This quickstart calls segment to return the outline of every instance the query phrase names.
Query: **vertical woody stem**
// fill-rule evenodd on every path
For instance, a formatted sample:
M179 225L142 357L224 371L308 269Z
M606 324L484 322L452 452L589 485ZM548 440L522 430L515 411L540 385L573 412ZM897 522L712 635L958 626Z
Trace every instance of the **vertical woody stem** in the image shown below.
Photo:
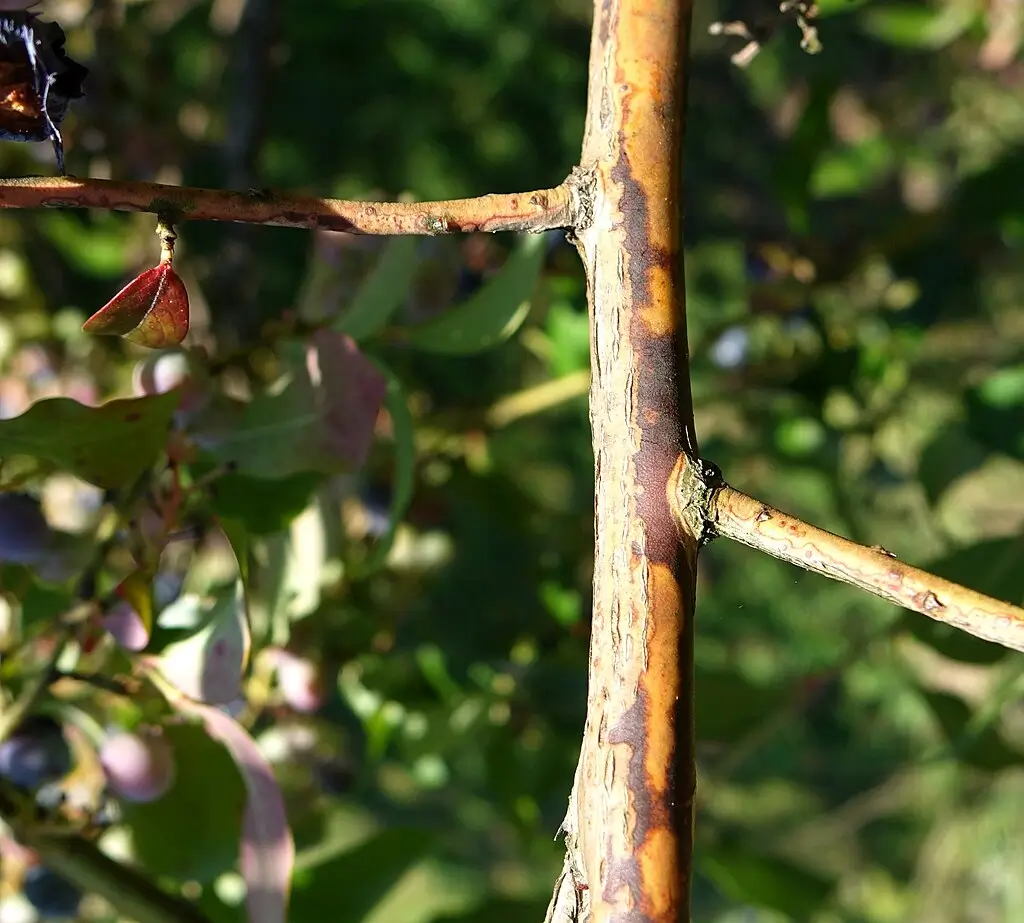
M680 235L681 151L684 125L685 71L690 15L689 0L596 0L591 52L588 116L579 179L589 189L592 211L577 233L577 245L586 267L592 326L591 414L596 468L596 556L587 725L566 824L567 863L548 917L638 923L673 923L689 919L694 794L692 654L697 525L676 524L667 495L676 478L686 481L698 456L688 372ZM566 898L568 880L573 882L576 898Z

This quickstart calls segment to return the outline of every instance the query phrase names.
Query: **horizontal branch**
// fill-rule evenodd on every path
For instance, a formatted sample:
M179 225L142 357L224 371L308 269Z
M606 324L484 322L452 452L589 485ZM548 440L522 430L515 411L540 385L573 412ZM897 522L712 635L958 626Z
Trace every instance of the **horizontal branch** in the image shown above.
M709 521L715 532L803 568L858 587L900 606L1011 649L1024 652L1024 609L989 597L898 561L885 550L860 545L783 513L728 486L713 491L709 501Z
M552 189L509 194L492 194L469 199L431 202L366 202L299 196L263 190L240 192L173 186L162 184L69 177L26 177L0 179L0 208L86 208L167 214L176 220L221 221L328 230L367 235L434 235L464 232L539 231L573 226L574 185L571 179Z

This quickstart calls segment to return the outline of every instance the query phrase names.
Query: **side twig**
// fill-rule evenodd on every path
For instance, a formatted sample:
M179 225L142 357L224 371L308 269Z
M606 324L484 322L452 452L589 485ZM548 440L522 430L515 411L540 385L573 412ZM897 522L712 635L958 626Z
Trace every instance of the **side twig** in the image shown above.
M95 208L118 211L174 214L181 221L222 221L338 231L369 235L435 235L464 232L541 231L574 225L576 183L572 178L552 189L506 194L493 194L467 199L431 202L363 202L302 196L263 190L237 192L146 183L69 177L27 177L0 179L0 208Z
M707 516L714 532L806 569L858 587L895 604L1014 650L1024 652L1024 609L989 597L899 561L882 549L863 546L781 512L728 486L724 486L711 494ZM678 494L673 501L680 504Z

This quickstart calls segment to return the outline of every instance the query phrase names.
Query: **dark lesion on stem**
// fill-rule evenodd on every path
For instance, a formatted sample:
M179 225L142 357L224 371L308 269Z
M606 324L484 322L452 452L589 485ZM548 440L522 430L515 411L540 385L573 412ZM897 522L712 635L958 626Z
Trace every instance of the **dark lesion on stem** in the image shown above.
M337 231L373 235L430 235L462 232L541 231L571 227L576 221L580 200L579 181L574 175L555 188L504 194L489 194L467 199L429 202L373 202L311 197L275 191L245 192L173 186L145 182L55 177L0 178L0 208L97 208L115 211L160 213L173 212L190 221L215 221Z

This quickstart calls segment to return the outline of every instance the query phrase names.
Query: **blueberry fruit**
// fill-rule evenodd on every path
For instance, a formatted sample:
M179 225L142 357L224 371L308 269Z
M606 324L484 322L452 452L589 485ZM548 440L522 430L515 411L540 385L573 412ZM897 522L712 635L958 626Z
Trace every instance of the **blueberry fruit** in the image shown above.
M0 775L21 788L34 789L62 778L70 771L72 763L71 753L59 724L51 718L44 716L34 716L23 722L0 746Z
M26 871L22 885L23 893L27 901L34 907L42 919L60 919L77 917L82 894L74 885L44 866L36 865Z
M31 566L48 551L52 535L38 500L24 493L0 493L0 560Z

